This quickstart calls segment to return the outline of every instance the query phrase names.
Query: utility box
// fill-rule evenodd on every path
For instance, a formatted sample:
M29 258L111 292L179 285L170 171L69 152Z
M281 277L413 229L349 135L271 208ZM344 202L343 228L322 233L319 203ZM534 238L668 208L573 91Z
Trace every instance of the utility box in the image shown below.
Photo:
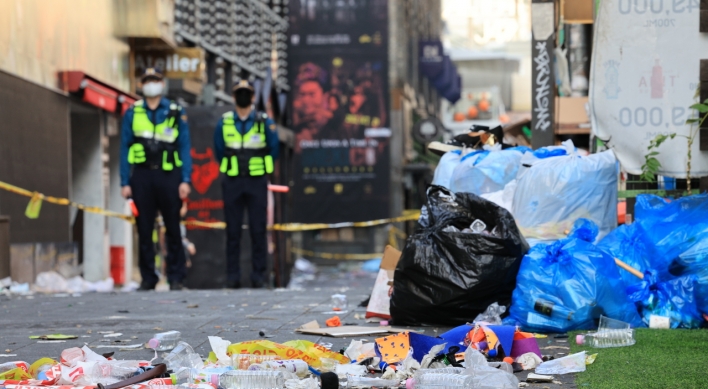
M0 215L0 279L10 276L10 240L9 231L10 219L8 216L4 216Z

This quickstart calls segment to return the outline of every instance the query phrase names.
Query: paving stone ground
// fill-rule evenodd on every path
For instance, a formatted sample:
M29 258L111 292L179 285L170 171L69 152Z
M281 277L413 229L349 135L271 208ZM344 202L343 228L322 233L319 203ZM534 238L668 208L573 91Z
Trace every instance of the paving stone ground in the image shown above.
M192 345L205 358L211 350L207 336L219 336L234 343L261 338L258 332L263 331L267 339L276 342L300 339L331 345L332 350L340 350L351 342L352 338L337 338L306 335L294 332L300 325L316 319L322 326L331 315L331 294L346 293L349 303L348 312L339 315L343 323L367 325L363 318L364 309L356 306L368 297L375 278L373 274L339 268L327 268L314 275L300 277L299 289L255 290L194 290L174 292L122 292L73 295L64 294L20 296L0 296L0 354L17 354L10 357L0 357L0 363L16 360L33 361L42 357L58 359L62 349L86 345L98 352L116 351L116 359L151 359L156 355L150 349L126 350L121 348L127 345L144 344L156 331L179 330L184 340ZM32 335L43 335L56 333L78 335L78 339L52 343L28 339ZM530 385L531 388L575 388L572 376L563 376L563 385L545 384ZM447 327L409 327L432 337L445 331ZM556 345L564 345L552 339L540 341L542 349L548 341ZM122 334L115 337L105 337L107 331ZM520 380L525 380L526 372L518 374ZM372 341L375 337L355 337Z

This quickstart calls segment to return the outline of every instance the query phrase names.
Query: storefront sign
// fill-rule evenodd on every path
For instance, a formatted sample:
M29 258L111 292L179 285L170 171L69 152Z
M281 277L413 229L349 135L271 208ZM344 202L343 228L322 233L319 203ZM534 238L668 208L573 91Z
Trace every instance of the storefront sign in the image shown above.
M306 12L297 9L297 1L291 9L290 41L300 43L290 45L288 58L291 93L287 110L296 139L294 159L293 221L310 223L315 222L328 223L370 220L389 217L390 181L390 147L388 76L388 18L386 2L374 2L354 0L336 13L322 5L315 5ZM334 37L338 36L359 37L356 42L344 39L320 39L315 43L309 38L301 45L300 37Z
M157 68L166 78L179 78L202 79L204 74L205 64L205 58L204 51L199 48L176 48L178 49L155 50L136 50L134 53L134 62L135 76L140 77L144 72L146 68Z
M595 135L613 149L623 168L631 174L640 174L649 143L658 134L679 134L675 139L664 142L658 150L656 157L661 163L660 174L678 178L686 177L687 141L681 136L690 134L690 127L684 123L697 113L688 108L699 100L695 95L700 83L700 61L708 57L708 36L700 31L700 11L698 1L668 0L635 1L625 0L602 0L596 22L591 71L590 99L592 127ZM708 176L708 154L699 150L699 142L697 138L692 147L692 177Z

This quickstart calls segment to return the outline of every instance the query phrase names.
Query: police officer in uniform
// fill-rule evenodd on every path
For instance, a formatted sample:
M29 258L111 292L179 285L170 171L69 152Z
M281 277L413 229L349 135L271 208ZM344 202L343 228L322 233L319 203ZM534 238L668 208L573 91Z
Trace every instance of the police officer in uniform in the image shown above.
M254 89L247 81L243 80L234 86L233 93L236 105L235 110L225 113L217 124L214 135L215 151L217 160L221 161L220 170L223 175L222 184L224 209L227 226L227 288L240 288L240 246L244 209L248 208L249 229L252 245L252 272L250 276L253 288L262 288L266 281L267 250L266 243L267 189L268 175L274 170L274 160L278 157L279 145L274 122L264 113L256 112L253 106Z
M168 253L166 258L168 282L171 290L180 290L186 273L185 264L186 260L180 233L180 207L191 191L190 182L192 163L190 152L190 137L186 114L178 104L162 96L164 88L163 75L149 67L141 78L144 100L137 101L126 112L122 120L120 162L122 194L126 199L132 198L138 210L138 215L136 219L139 238L139 264L142 280L139 290L153 290L160 279L155 270L155 250L152 238L156 214L160 212L165 226Z

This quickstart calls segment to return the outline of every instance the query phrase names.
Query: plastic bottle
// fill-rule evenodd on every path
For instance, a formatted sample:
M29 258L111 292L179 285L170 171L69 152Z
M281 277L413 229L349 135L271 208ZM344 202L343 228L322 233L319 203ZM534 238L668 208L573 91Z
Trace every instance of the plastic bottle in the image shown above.
M401 384L399 380L389 380L378 378L374 378L358 376L347 375L347 388L368 388L375 387L379 388L392 387L397 387Z
M185 342L180 341L170 353L164 358L164 362L169 370L177 371L181 368L188 368L199 369L203 367L203 362L200 356L196 354L191 346Z
M462 374L466 368L458 367L445 367L441 368L421 369L415 372L415 377L423 374Z
M0 374L5 373L5 372L19 368L27 372L29 371L29 366L27 362L19 361L16 361L12 362L8 362L0 364Z
M229 367L229 368L198 369L184 368L180 369L177 373L171 375L172 383L176 385L210 383L218 385L219 381L219 376L224 373L233 369Z
M251 365L248 369L250 371L275 370L280 370L285 371L296 374L298 377L303 378L309 373L309 367L307 363L303 361L298 359L291 360L269 361L258 364Z
M283 389L285 382L285 378L282 372L278 371L253 371L234 370L223 373L219 377L218 387L225 389Z
M247 370L251 365L260 364L264 362L278 360L282 359L279 356L271 355L240 354L234 354L231 356L231 360L233 368L239 370Z
M155 334L153 338L148 341L148 347L156 350L157 351L163 351L172 350L177 344L181 338L181 333L177 331L170 331L166 332L160 333Z
M138 373L138 369L136 367L126 366L108 362L93 362L95 363L86 362L84 367L84 375L79 382L81 384L98 384L109 385L133 377ZM83 365L83 362L78 363Z
M470 389L475 387L474 376L469 375L455 374L428 373L424 373L406 381L406 389Z
M580 345L584 344L596 348L606 348L631 346L635 344L636 342L633 336L633 330L616 329L614 330L605 330L592 333L580 334L576 336L576 343Z

